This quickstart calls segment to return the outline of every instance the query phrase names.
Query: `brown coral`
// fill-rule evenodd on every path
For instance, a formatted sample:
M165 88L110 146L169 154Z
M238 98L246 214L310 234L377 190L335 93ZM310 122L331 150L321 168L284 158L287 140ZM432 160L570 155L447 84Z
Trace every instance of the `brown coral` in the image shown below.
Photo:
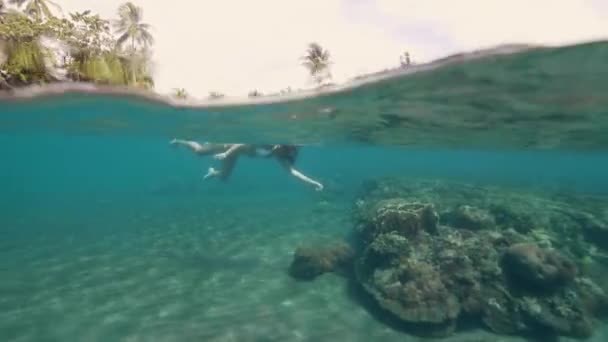
M534 244L528 243L522 243L511 246L506 252L503 259L503 269L521 288L550 290L557 288L574 279L577 273L577 268L575 264L567 258L554 250L543 249Z
M484 191L458 191L446 186L427 183L417 187L409 182L398 191L374 191L357 202L357 231L361 233L362 252L355 261L357 279L379 305L403 321L445 334L450 332L458 318L464 314L471 318L478 318L494 332L509 334L519 334L536 332L585 338L593 331L594 317L606 313L607 299L600 289L591 282L577 277L578 272L576 264L562 252L542 248L532 242L535 238L530 231L535 229L552 233L570 232L569 238L578 234L577 239L557 239L558 234L551 234L551 245L575 257L585 255L587 245L581 237L580 223L564 214L564 205L549 205L532 196L512 196L522 201L514 201L500 192ZM436 207L441 212L443 226L438 224Z
M375 211L372 212L372 217L368 218L368 224L366 228L367 235L373 237L379 234L384 233L395 232L406 237L415 237L419 232L424 231L432 233L436 232L439 217L433 205L414 202L409 202L398 198L380 201L375 207Z
M353 252L349 245L343 242L339 242L331 245L319 247L298 247L294 253L294 257L289 269L289 274L293 277L298 279L311 280L324 273L337 271L340 272L348 272L349 267L352 262Z
M380 305L406 322L441 324L455 320L460 312L460 306L457 298L447 290L438 273L428 263L411 261L401 264L399 268L390 270L376 270L371 278L364 286L377 300Z
M468 205L462 205L449 215L449 220L450 224L457 228L470 229L470 230L489 229L494 228L496 224L494 216L487 210Z

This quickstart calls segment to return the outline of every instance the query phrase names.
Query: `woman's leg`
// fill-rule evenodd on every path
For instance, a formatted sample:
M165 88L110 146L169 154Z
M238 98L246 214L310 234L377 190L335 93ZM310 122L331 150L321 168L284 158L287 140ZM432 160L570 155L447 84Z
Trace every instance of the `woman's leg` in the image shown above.
M205 179L215 177L219 178L223 181L226 181L230 177L238 159L241 155L249 152L248 148L244 145L241 145L236 148L231 149L229 153L222 153L220 158L216 158L222 161L221 169L217 170L211 167L208 172L204 177Z
M238 153L232 153L224 159L222 161L222 166L220 172L221 173L217 176L223 181L225 181L229 178L233 171L237 161L240 154Z
M195 141L184 140L178 139L174 139L169 143L174 146L181 145L185 146L189 148L195 153L201 155L208 155L216 153L219 151L223 150L223 145L210 144L208 143L201 144Z

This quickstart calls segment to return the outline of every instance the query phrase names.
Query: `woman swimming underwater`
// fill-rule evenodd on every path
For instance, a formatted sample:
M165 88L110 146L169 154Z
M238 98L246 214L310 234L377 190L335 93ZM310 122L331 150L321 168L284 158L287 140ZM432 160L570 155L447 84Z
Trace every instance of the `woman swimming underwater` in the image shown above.
M266 158L272 158L277 160L291 175L304 182L313 185L318 192L324 189L323 185L319 182L305 175L296 169L294 167L300 147L292 145L261 145L239 144L219 144L205 143L201 144L195 141L174 139L169 143L172 145L180 145L188 147L195 153L201 155L208 155L213 154L214 158L222 161L222 166L218 171L211 166L204 178L218 178L225 181L229 178L234 168L239 157L243 155L251 157Z

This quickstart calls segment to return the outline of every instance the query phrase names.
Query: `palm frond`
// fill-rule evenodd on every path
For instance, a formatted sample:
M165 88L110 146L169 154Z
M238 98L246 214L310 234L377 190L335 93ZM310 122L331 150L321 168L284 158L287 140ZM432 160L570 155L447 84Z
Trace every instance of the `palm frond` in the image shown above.
M48 6L44 1L38 1L39 5L38 6L40 10L40 12L44 14L47 18L52 18L53 16L53 15Z
M118 46L122 46L130 37L128 32L125 32L118 38L117 43Z
M23 5L24 3L28 1L29 0L9 0L9 3L12 4L13 4L19 7Z

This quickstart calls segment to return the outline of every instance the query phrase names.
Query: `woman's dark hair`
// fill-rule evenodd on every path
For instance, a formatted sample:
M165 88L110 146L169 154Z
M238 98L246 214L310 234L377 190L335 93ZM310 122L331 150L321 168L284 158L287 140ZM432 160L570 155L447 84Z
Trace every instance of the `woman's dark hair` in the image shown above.
M285 160L291 165L295 164L298 154L299 149L297 146L293 145L281 145L275 152L275 153L279 159Z

